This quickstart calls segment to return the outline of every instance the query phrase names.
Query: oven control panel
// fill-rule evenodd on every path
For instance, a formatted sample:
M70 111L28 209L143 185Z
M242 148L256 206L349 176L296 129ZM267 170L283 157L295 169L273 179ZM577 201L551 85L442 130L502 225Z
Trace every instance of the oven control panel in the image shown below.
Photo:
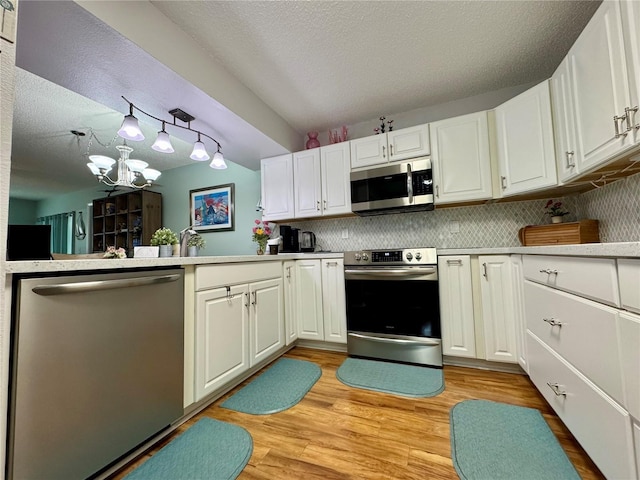
M344 253L344 265L377 265L381 266L386 265L432 265L437 264L437 256L435 248L412 248L408 249L370 250L352 251Z

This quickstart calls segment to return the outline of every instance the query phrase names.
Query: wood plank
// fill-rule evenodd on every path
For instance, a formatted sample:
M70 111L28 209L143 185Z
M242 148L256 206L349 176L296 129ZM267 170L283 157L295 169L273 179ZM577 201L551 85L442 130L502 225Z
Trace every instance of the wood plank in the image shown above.
M517 374L452 366L444 366L445 390L438 396L427 398L409 398L348 387L337 380L334 373L347 356L343 353L297 347L287 353L285 357L311 361L319 365L323 371L321 378L300 403L288 410L270 415L250 415L221 408L220 404L241 386L215 402L179 429L183 431L204 415L241 426L248 430L254 439L254 451L249 463L238 478L242 480L327 479L412 479L458 480L451 459L449 411L458 402L469 399L482 399L539 409L584 480L602 480L603 476L526 376ZM157 445L110 478L120 480L131 470L159 450Z

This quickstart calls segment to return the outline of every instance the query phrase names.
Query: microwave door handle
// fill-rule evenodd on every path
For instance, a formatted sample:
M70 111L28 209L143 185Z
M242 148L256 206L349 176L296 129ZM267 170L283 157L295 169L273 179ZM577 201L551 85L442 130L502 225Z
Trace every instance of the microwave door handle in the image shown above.
M413 197L412 180L412 176L411 165L407 163L407 191L409 204L413 204Z

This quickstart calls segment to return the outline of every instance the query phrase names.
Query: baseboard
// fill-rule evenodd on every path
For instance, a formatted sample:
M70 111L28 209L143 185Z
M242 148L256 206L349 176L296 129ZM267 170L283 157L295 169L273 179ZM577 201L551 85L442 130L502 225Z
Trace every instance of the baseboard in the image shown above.
M492 362L484 360L460 357L446 356L442 356L444 365L465 367L502 372L509 373L514 373L524 375L526 374L519 364L496 362Z
M297 346L310 348L318 350L323 350L347 353L347 345L339 343L322 341L314 340L302 339L298 339L294 345Z

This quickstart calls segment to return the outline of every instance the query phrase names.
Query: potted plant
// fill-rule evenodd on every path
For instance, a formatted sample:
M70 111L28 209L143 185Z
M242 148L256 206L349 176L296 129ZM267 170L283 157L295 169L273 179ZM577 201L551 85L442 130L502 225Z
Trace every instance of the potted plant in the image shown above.
M551 216L551 223L562 223L564 216L570 213L564 209L562 205L562 202L558 201L554 202L554 200L550 199L545 206L546 211L545 213Z
M194 257L198 256L198 250L203 248L206 246L206 242L200 234L196 233L196 234L191 235L187 242L188 250L188 257Z
M262 256L265 252L266 246L272 232L269 226L259 220L255 220L255 225L252 230L252 240L258 244L257 254Z
M175 233L168 228L162 227L154 232L150 242L152 246L159 246L159 257L172 257L173 247L171 246L178 244L178 239Z

